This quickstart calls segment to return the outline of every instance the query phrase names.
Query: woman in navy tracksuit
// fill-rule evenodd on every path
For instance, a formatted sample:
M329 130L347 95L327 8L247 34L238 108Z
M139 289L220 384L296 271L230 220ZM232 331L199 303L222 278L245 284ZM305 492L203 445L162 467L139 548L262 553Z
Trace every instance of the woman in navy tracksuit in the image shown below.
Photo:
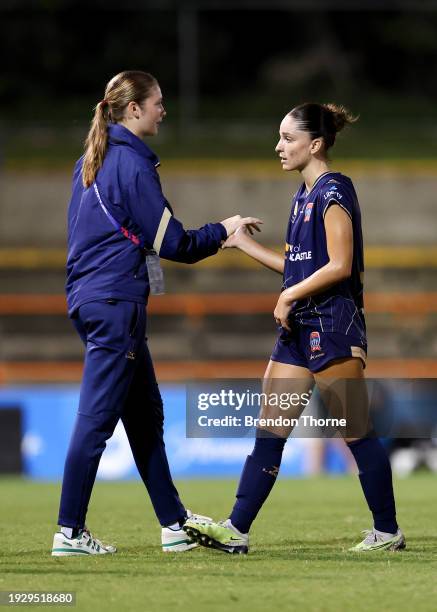
M86 513L101 455L120 417L124 425L138 470L147 488L157 516L162 526L163 550L182 551L195 546L181 529L188 514L171 479L163 438L163 406L145 336L146 324L146 305L149 292L163 292L159 257L187 263L193 263L216 253L222 242L242 225L254 226L259 220L237 216L187 232L173 215L171 207L163 195L157 170L160 161L141 139L156 134L165 115L159 84L150 74L139 71L125 71L115 76L107 85L104 99L98 104L86 142L86 153L76 162L68 220L67 300L69 314L86 348L84 368L78 413L66 460L58 523L62 528L54 537L52 555L102 554L115 551L115 547L106 545L91 536L85 525Z

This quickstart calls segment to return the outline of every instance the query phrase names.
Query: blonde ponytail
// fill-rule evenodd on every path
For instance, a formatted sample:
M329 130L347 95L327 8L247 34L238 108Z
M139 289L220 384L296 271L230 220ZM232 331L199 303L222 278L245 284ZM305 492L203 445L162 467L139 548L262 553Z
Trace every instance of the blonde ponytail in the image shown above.
M89 187L94 181L97 173L103 163L104 158L106 154L108 140L107 125L107 118L105 112L105 107L107 107L107 101L103 100L96 105L95 112L88 135L85 142L85 152L82 169L82 179L84 187Z
M154 87L158 86L157 80L150 73L135 70L121 72L113 77L108 83L105 89L105 98L97 104L91 126L85 142L85 151L82 169L82 180L84 187L89 188L95 180L98 171L102 166L108 147L108 122L118 123L123 119L127 105L133 101L141 105L151 94Z

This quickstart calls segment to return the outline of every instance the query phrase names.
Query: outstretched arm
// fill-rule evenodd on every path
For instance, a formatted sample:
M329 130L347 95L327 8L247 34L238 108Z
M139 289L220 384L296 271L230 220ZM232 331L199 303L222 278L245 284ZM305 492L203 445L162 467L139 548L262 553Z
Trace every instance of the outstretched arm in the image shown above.
M145 169L137 173L135 180L130 181L127 205L129 214L139 227L148 248L153 248L160 257L184 263L194 263L216 253L223 241L240 227L245 226L258 229L259 219L251 217L243 218L239 215L226 219L219 223L210 223L198 229L192 230L185 230L181 222L174 217L170 206L163 195L159 178L156 172Z
M245 253L266 267L278 273L282 274L284 269L284 257L271 249L268 248L261 245L251 238L251 237L244 226L238 229L235 233L230 236L222 246L222 248L238 248Z

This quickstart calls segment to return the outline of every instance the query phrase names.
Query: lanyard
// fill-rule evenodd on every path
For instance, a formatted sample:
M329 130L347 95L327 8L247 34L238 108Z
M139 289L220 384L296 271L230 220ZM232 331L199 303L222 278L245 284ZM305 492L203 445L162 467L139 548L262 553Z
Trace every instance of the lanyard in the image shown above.
M146 248L144 241L120 224L111 214L102 201L99 191L95 182L94 181L93 186L99 203L105 214L113 226L134 244L142 249L146 255L146 263L148 274L150 293L156 295L160 295L165 293L163 272L160 263L159 257L155 251Z
M115 228L119 231L128 239L137 246L144 249L145 245L144 240L141 239L129 230L120 224L111 214L104 204L102 200L97 186L95 182L93 184L94 190L100 205L109 220Z

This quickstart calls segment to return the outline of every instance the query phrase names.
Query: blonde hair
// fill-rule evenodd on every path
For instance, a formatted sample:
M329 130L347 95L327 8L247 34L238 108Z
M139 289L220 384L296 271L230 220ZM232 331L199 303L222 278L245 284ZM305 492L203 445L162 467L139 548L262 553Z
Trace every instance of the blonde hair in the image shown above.
M141 104L149 97L153 88L159 84L151 74L141 71L123 71L112 78L106 86L104 99L96 105L94 114L84 147L85 151L82 168L82 182L85 187L89 187L94 181L98 171L101 167L107 151L108 141L108 122L117 123L123 119L126 108L131 101Z

